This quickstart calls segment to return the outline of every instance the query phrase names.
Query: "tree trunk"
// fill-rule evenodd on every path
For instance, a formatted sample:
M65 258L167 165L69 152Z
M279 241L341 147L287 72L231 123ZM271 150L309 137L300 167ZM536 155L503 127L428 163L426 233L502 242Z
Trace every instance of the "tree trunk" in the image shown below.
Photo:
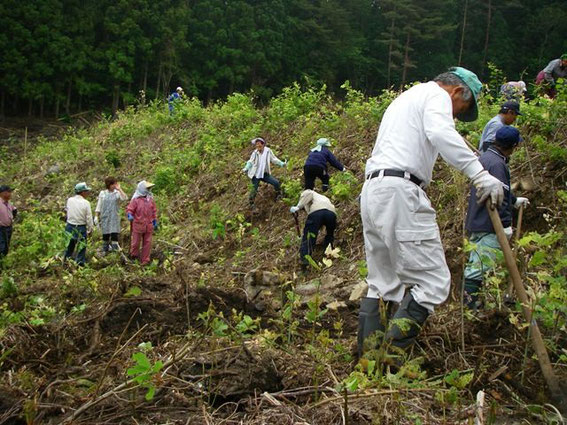
M465 0L464 8L464 12L462 25L461 36L459 54L458 61L458 65L461 66L462 62L462 58L464 47L465 34L467 21L468 7L468 0Z
M392 61L392 57L394 40L395 20L393 17L390 28L390 40L389 47L388 60L387 81L387 87L390 88L391 86L391 79Z
M492 15L492 0L488 0L487 20L486 29L485 39L484 50L483 60L482 67L483 65L483 70L486 69L487 58L488 56L488 51L490 36L491 19Z
M59 117L60 104L60 100L59 93L56 93L55 108L55 112L54 110L55 116L55 118L58 119Z
M400 89L403 89L404 86L406 81L408 66L409 68L409 50L411 37L409 31L407 34L405 47L404 58L404 62L402 76L402 80L400 85Z
M78 110L79 113L82 112L82 100L83 96L82 93L79 93Z
M33 99L31 98L29 99L28 108L28 116L31 117L33 112Z
M148 61L146 61L145 64L144 69L144 73L142 85L142 89L144 93L143 99L145 99L145 95L147 88L148 67Z
M158 74L156 86L156 92L155 97L156 99L159 98L160 89L160 85L162 76L162 63L161 60L159 66L158 70Z
M5 118L5 92L6 94L5 90L3 90L1 91L0 102L0 119L2 122Z
M112 111L112 115L115 116L119 106L119 102L120 88L119 84L115 83L113 89Z
M67 95L65 105L65 112L68 116L70 113L70 107L72 91L72 81L69 81L67 89Z
M45 97L43 94L40 98L40 119L43 119L44 115L44 109Z

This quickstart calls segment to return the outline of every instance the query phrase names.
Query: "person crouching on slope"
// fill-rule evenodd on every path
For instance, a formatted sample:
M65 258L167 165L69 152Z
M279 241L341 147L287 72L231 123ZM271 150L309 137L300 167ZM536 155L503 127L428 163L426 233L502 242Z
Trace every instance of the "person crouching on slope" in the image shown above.
M486 205L477 203L476 198L477 189L472 185L468 207L466 223L466 230L470 233L469 240L474 246L464 272L465 282L465 292L464 301L469 308L476 309L479 289L482 285L484 276L492 270L496 262L497 254L501 249L493 226ZM510 181L510 173L508 165L508 159L518 145L522 140L519 132L516 128L509 126L504 126L497 131L494 143L478 159L487 171L502 182L504 189L504 200L502 205L498 210L506 234L510 239L512 235L512 207L518 208L529 204L529 199L521 197L515 197L511 190Z
M336 159L336 158L329 149L331 145L327 138L321 138L317 140L316 147L312 149L308 156L304 166L305 189L314 189L315 181L318 176L322 182L322 191L325 192L329 189L329 176L327 168L327 163L330 163L334 167L340 171L346 171L346 169L342 163Z
M316 242L319 231L323 225L326 229L326 234L324 242L324 250L334 242L334 233L336 226L337 219L335 207L327 197L307 188L301 193L298 204L290 208L290 212L293 214L297 213L300 209L304 209L308 214L304 229L300 250L300 256L302 271L306 271L309 262L305 256L311 256Z
M271 149L266 146L266 141L262 138L256 138L251 141L255 146L255 148L242 171L246 173L251 180L252 186L249 195L249 201L251 209L254 209L254 201L257 193L260 180L273 186L276 192L276 200L281 197L281 186L279 181L271 175L271 171L270 164L273 163L283 167L288 163L278 159Z
M141 264L145 265L150 263L151 244L153 232L158 227L157 216L157 207L150 189L155 185L144 180L139 183L135 192L126 210L128 219L131 223L132 228L130 252L131 257L140 259ZM140 241L142 244L142 250L140 256Z

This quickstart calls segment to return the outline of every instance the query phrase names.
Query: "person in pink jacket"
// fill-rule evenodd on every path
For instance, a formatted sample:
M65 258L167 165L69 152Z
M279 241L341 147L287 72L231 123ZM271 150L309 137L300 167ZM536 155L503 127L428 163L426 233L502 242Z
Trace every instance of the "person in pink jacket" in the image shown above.
M157 227L157 207L150 190L155 185L144 180L139 183L135 192L126 210L128 219L131 223L131 238L130 255L134 258L140 258L141 264L145 265L150 263L151 244L153 232ZM140 243L142 241L142 247L141 256L139 251Z

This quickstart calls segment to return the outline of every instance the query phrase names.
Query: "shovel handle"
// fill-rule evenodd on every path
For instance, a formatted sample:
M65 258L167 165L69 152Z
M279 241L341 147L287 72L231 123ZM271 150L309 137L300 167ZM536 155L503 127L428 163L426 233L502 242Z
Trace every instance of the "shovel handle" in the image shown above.
M560 398L561 390L558 379L553 370L551 364L542 336L536 321L532 316L532 312L529 306L530 303L517 266L515 257L510 246L497 210L489 199L486 206L500 245L504 255L504 258L517 294L520 301L524 317L530 327L530 331L533 347L536 353L542 373L553 397Z

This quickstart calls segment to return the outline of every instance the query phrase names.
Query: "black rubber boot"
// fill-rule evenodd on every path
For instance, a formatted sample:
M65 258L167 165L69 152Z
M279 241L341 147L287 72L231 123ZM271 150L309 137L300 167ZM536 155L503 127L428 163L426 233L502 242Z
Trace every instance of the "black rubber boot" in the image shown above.
M385 340L389 343L391 347L396 347L400 349L405 350L413 344L423 325L429 315L429 311L415 301L411 293L407 293L391 321L391 325L386 334Z
M480 289L482 282L481 280L465 279L464 285L465 285L464 297L463 301L467 307L474 310L478 308L478 301Z
M365 297L361 299L359 314L359 322L357 339L358 349L358 356L360 359L365 351L365 341L369 336L377 331L384 333L386 328L390 309L392 304L391 302L384 302L379 299ZM376 347L371 348L378 348L379 344L376 342ZM378 335L379 341L381 341L382 337ZM381 312L381 305L382 307L382 315Z

